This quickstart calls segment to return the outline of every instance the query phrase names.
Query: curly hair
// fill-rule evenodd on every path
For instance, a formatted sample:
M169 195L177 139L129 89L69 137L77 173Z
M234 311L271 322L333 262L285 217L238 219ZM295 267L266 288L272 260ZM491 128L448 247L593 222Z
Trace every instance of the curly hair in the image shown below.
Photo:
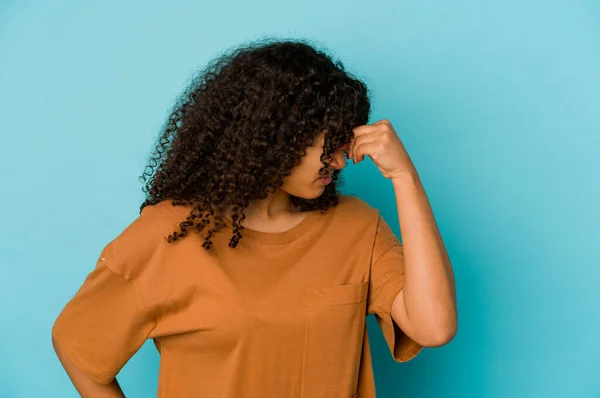
M200 233L213 220L214 226L208 233L202 246L210 250L213 234L225 226L222 213L228 208L232 210L233 234L228 246L235 248L242 237L244 210L252 200L265 198L283 185L283 180L306 154L305 150L321 132L326 132L321 161L324 165L318 175L328 170L331 154L353 139L352 127L368 123L371 105L366 84L345 71L343 63L301 40L275 40L263 39L239 46L210 61L206 67L193 75L187 88L178 96L160 133L140 180L146 185L141 190L147 195L139 210L168 199L175 205L193 205L191 212L179 225L179 229L166 238L169 243L186 236L189 229ZM335 169L330 183L320 197L309 200L291 195L291 203L301 211L325 210L339 203L338 190L340 170Z

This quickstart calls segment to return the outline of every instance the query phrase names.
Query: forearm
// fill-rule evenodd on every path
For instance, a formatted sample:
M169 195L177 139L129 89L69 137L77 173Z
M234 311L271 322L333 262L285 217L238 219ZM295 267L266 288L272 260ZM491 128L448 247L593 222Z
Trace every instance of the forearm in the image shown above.
M112 382L105 384L99 383L92 379L85 373L78 368L69 358L56 342L52 339L53 345L56 353L71 381L82 398L124 398L125 396L116 378Z
M391 178L394 188L404 250L405 266L404 288L402 292L405 313L412 330L419 333L424 341L434 341L443 344L452 339L457 329L457 316L454 278L451 264L423 186L416 173L405 173Z

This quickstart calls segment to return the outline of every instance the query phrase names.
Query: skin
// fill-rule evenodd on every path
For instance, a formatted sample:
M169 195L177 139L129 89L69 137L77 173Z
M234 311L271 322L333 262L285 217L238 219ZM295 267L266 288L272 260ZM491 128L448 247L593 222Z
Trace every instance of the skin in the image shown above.
M348 150L349 157L356 165L367 156L373 160L384 177L392 180L403 242L405 262L405 276L404 287L395 298L391 310L391 316L404 332L415 341L425 347L436 347L446 344L453 339L457 331L457 315L454 277L451 265L426 194L415 167L396 132L388 120L384 119L370 125L359 126L354 129L354 138L349 145L339 148L332 156L330 167L340 169L346 166L344 151ZM290 206L290 195L312 199L320 196L326 186L319 181L319 171L323 166L319 159L323 151L324 132L317 136L299 165L294 168L290 176L285 177L283 186L275 193L263 200L253 201L246 210L246 218L243 223L248 228L266 232L278 232L287 230L300 222L307 215ZM125 397L116 379L107 384L99 384L80 371L66 356L53 339L53 346L60 360L76 388L82 397Z
M300 222L307 215L291 207L289 199L291 195L307 198L318 198L323 192L326 186L319 181L319 171L323 166L320 160L320 156L323 152L324 132L315 138L313 143L306 151L306 155L298 166L293 169L291 175L284 178L284 184L278 191L265 199L252 202L246 210L246 218L242 225L252 229L268 232L278 232L287 230ZM107 384L101 384L96 382L79 369L69 358L54 339L52 339L54 350L75 387L82 397L105 398L121 398L125 396L116 379ZM348 148L347 144L333 154L329 167L341 169L346 166L344 151Z
M369 157L381 171L383 177L391 180L393 185L405 259L405 274L404 287L395 298L391 310L392 318L407 335L422 346L433 347L444 345L451 341L457 332L458 322L454 276L448 254L438 228L426 193L413 162L389 120L383 119L375 123L353 128L354 137L348 146L341 147L333 156L330 166L339 170L347 166L343 151L348 149L349 158L356 164ZM290 195L306 198L315 198L322 194L324 186L318 179L318 172L321 167L320 156L323 151L324 134L320 133L316 138L300 165L293 169L291 175L284 179L284 185L275 193L265 199L252 202L246 211L247 216L242 225L249 228L266 232L284 231L299 223L305 216L289 206Z
M457 331L458 323L454 277L449 257L442 239L424 188L414 165L403 144L389 120L383 119L373 124L360 126L354 128L354 139L350 142L349 156L356 164L369 156L377 166L385 178L391 179L394 191L403 244L405 264L405 274L404 287L394 300L391 311L391 316L404 332L415 341L425 347L436 347L446 344L452 340Z
M319 170L324 166L320 159L323 149L325 133L321 132L306 150L306 155L302 158L301 163L292 169L291 174L283 179L284 183L276 192L261 200L255 200L245 209L246 219L241 223L245 227L264 232L280 232L291 228L302 221L306 214L291 206L290 195L307 199L313 199L318 197L323 193L325 186L319 179ZM331 155L330 169L343 169L346 165L344 151L349 148L349 144L341 147ZM228 211L225 217L231 218Z

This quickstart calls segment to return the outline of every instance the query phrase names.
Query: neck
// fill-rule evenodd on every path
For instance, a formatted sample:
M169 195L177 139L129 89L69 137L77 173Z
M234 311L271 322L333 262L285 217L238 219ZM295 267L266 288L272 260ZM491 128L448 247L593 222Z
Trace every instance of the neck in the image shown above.
M277 193L269 195L266 199L253 200L244 211L247 219L268 220L275 220L293 214L299 213L299 209L291 205L290 196L287 192L279 191ZM229 208L226 212L226 217L230 219L231 209Z

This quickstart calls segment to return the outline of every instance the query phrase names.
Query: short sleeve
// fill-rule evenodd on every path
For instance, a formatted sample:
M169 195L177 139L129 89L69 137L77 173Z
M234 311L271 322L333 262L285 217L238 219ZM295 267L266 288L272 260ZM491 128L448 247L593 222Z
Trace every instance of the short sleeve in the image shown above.
M379 215L372 255L370 277L370 282L368 298L368 314L374 314L393 357L398 362L404 362L413 358L424 348L414 341L403 332L393 319L391 315L391 308L394 300L403 287L404 283L404 259L403 246L384 219Z
M152 306L147 303L147 294L148 288L139 286L148 267L159 260L160 246L163 242L162 233L166 231L159 226L166 224L155 217L156 210L149 207L143 213L101 251L95 266L88 274L72 298L67 302L52 326L52 335L66 353L77 366L98 383L109 383L133 355L139 350L156 326L156 316Z

